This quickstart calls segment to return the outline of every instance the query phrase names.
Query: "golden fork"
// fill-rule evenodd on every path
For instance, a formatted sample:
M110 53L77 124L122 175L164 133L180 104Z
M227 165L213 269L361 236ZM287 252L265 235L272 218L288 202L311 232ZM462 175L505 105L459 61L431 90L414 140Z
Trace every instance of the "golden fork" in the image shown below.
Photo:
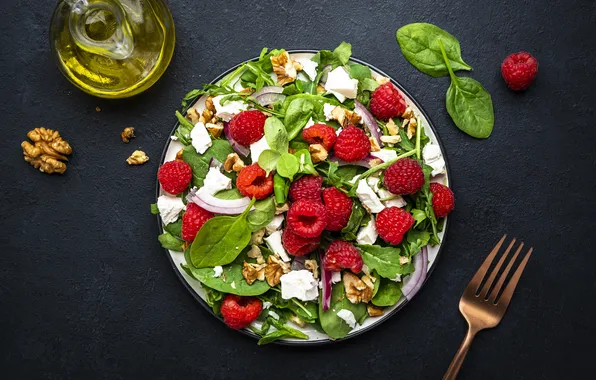
M511 242L503 255L499 260L481 288L483 282L494 259L508 235L504 235L490 253L467 286L460 300L459 307L460 311L468 323L468 330L467 334L442 380L454 380L458 373L475 336L480 330L494 327L499 324L508 307L516 287L533 250L530 248L507 284L501 296L497 298L513 265L524 246L522 241L492 290L491 287L501 267L515 243L515 237Z

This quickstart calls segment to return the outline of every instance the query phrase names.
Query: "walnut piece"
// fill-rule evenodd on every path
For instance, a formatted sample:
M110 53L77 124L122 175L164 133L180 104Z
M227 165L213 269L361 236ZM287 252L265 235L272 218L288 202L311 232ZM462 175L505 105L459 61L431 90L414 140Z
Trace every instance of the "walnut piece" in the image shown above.
M223 131L224 127L223 123L221 122L217 122L219 123L207 123L205 126L209 133L215 138L216 138L220 137Z
M400 256L399 261L400 265L404 265L409 263L410 262L410 258L405 256Z
M384 161L379 158L375 158L370 160L369 159L369 164L371 168L379 165L383 163L383 162Z
M326 160L328 156L328 153L326 149L320 144L311 144L309 147L309 151L311 155L312 162L315 164Z
M277 206L276 204L276 208L275 215L279 215L284 213L288 211L289 209L289 205L287 202L280 206Z
M200 120L201 115L199 113L194 107L192 107L187 110L186 117L193 125L199 122Z
M409 119L414 117L414 113L411 107L407 106L405 110L401 117L404 119Z
M255 245L256 244L262 244L265 233L265 229L263 228L261 229L256 231L252 233L250 243L251 244Z
M257 263L260 264L264 264L265 262L260 249L258 245L253 245L247 254L248 258L252 258L256 259Z
M319 84L316 89L317 94L322 94L326 92L326 91L323 85Z
M240 172L245 166L244 162L242 160L237 153L230 153L227 157L224 163L224 169L227 173L232 171L236 172Z
M390 82L389 78L385 77L379 75L379 76L376 77L375 80L379 85L382 85Z
M392 120L394 119L389 119L387 123L386 122L386 127L388 131L390 136L394 136L398 135L398 127L394 121Z
M126 127L121 134L121 138L123 142L128 143L129 143L130 139L134 138L135 137L134 132L134 127Z
M259 264L247 263L245 260L243 264L242 274L244 278L249 285L252 285L256 280L263 281L265 280L265 274L266 264Z
M278 55L269 57L272 64L273 70L277 76L278 84L282 86L289 83L294 82L297 76L297 71L295 66L288 53L284 51Z
M199 117L198 121L203 123L206 125L207 123L216 124L220 121L219 120L216 115L216 109L213 103L213 96L209 96L205 101L205 108L202 112L200 117Z
M393 146L395 144L399 143L401 140L401 136L398 135L394 136L386 136L384 135L380 137L380 138L382 142L389 145L389 146Z
M369 140L371 144L371 152L376 152L380 151L380 146L376 138L370 137L369 136Z
M410 139L415 135L417 126L417 120L414 118L410 118L412 119L409 119L408 127L406 133L407 137Z
M310 260L305 260L304 264L306 269L312 272L315 279L318 279L319 273L319 267L317 262L318 261L309 259Z
M361 122L361 117L356 112L352 111L339 106L337 106L332 110L331 115L335 121L339 121L337 122L345 128L349 125L356 126Z
M135 150L132 154L126 161L129 165L141 165L148 161L149 157L145 154L145 152L139 150Z
M348 300L352 303L355 304L362 302L367 303L371 300L373 295L374 285L369 277L365 274L361 279L352 273L346 272L343 276L343 280L344 286Z
M21 145L23 150L24 160L42 172L49 174L57 173L62 174L66 171L66 165L63 161L68 161L67 155L72 154L72 148L60 135L58 131L53 130L40 127L28 132L27 136L34 144L24 140Z
M292 315L287 319L291 322L295 324L300 327L304 327L306 326L306 322L304 321L299 317L295 315Z
M183 155L184 149L180 149L177 153L176 156L176 160L179 161L183 161Z
M370 303L368 304L367 305L367 311L369 316L371 317L375 317L384 315L384 309L380 307L375 306Z
M267 265L265 269L265 276L268 284L272 287L277 285L281 282L280 279L283 274L290 272L290 264L282 261L278 256L270 255L267 260Z

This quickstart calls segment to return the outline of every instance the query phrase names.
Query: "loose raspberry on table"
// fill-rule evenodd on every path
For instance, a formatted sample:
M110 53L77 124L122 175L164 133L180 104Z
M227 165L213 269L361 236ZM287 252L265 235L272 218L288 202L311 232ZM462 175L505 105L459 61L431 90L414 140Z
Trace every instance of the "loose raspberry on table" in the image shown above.
M538 69L538 62L529 52L520 52L509 55L502 63L501 68L502 75L509 88L516 91L521 91L527 89L533 82L536 76Z
M327 125L323 124L315 124L310 127L303 130L302 135L303 139L310 144L321 144L327 151L331 150L336 141L337 136L335 130L331 127Z
M223 300L220 310L225 323L232 329L240 329L249 326L252 322L258 318L262 310L262 303L257 297L243 297L229 293Z
M325 207L322 203L313 200L303 199L295 202L289 208L287 215L287 222L290 228L298 235L307 238L313 238L319 236L328 224L327 213Z
M394 206L386 208L379 213L376 218L375 225L379 236L388 243L395 245L401 243L404 235L413 225L415 221L412 215L406 210Z
M306 175L291 183L288 195L289 199L293 202L303 199L309 199L321 202L321 187L324 179L320 176Z
M320 236L313 238L305 238L296 234L292 231L290 227L286 227L282 233L282 243L286 251L290 254L296 256L303 256L311 252L319 247L320 240Z
M186 241L193 241L202 226L210 219L215 216L214 214L202 208L194 203L189 202L186 206L186 210L182 218L182 238Z
M364 159L371 152L371 144L369 139L362 129L352 126L348 126L342 130L337 138L334 149L336 156L342 160L348 162L355 162Z
M164 191L174 195L180 194L187 188L191 181L192 177L192 170L189 164L182 161L170 161L163 164L158 171L158 179Z
M266 172L257 163L244 167L239 173L236 181L236 185L241 194L250 198L263 199L270 195L273 191L273 178L272 174L266 175Z
M334 187L323 189L323 202L327 210L328 222L326 229L330 231L340 231L347 225L352 211L353 202L351 198L341 191Z
M430 183L430 190L432 194L432 202L434 213L437 218L441 218L447 216L454 208L454 195L450 188L442 184L438 183Z
M370 109L374 116L383 120L388 120L389 118L398 117L404 113L406 106L405 100L397 89L392 83L388 82L380 86L372 93L370 101Z
M233 117L229 123L229 130L231 137L243 146L247 146L261 139L264 135L264 125L267 117L260 111L256 110L249 110L247 111L243 111Z
M413 194L420 190L424 184L425 180L423 171L419 163L415 160L408 158L404 158L399 160L384 170L384 176L383 183L388 190L394 194L398 195Z
M361 272L363 265L363 260L359 251L351 244L342 240L336 240L330 244L323 258L323 265L325 269L336 272L342 269L350 269L353 273L357 273Z

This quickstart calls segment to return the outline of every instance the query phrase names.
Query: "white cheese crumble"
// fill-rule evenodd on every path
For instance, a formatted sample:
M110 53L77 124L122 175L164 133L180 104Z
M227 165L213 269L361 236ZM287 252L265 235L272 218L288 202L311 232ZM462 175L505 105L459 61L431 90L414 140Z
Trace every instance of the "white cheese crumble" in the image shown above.
M222 174L218 168L211 167L208 172L205 178L203 189L204 187L211 196L222 190L231 189L232 185L231 179Z
M170 138L172 141L177 141L178 139L179 138L175 135L171 135Z
M337 271L339 272L332 272L332 276L331 279L332 284L334 284L340 282L342 278L341 273L341 272Z
M433 168L430 176L436 176L440 174L445 173L445 161L442 155L439 145L431 143L429 143L423 148L422 155L425 163Z
M318 288L318 281L314 279L312 272L305 270L299 270L297 271L291 271L288 273L281 276L281 293L283 299L287 299L296 298L303 301L310 301L316 299L319 293Z
M257 163L259 157L262 152L268 149L271 149L267 142L265 137L262 137L261 139L254 143L250 145L250 149L252 161L252 163Z
M265 228L267 233L271 234L280 229L284 219L283 213L279 215L275 216L271 221Z
M288 255L283 247L281 238L283 233L279 230L274 232L269 236L264 239L267 245L271 251L280 256L281 259L285 262L292 261Z
M367 184L376 192L380 191L379 190L379 188L380 178L376 176L372 175L371 176L367 178Z
M337 312L337 316L343 320L353 329L356 325L356 320L354 315L352 311L346 309L342 309Z
M397 158L397 153L395 150L382 148L384 149L382 149L376 152L371 152L370 154L375 157L382 159L385 162L387 162Z
M198 122L190 132L190 136L192 145L199 154L204 154L207 149L212 146L212 141L207 130L205 126L202 122Z
M338 67L329 72L325 86L325 90L335 95L338 100L343 103L346 98L355 99L357 95L358 85L358 80L352 79L343 67Z
M377 193L378 193L380 199L382 199L382 202L386 207L391 207L393 206L401 208L405 206L406 206L407 202L405 201L401 195L396 195L385 189L379 189Z
M356 194L359 199L363 205L369 212L374 213L378 213L384 209L385 207L381 202L377 195L368 184L364 180L360 180L356 190Z
M275 312L271 310L268 313L268 315L277 320L281 319L280 318L280 316Z
M401 274L397 274L395 278L389 280L392 281L397 282L401 282Z
M180 212L186 208L181 198L168 195L161 195L157 200L157 206L162 220L165 225L175 222L178 218Z
M302 66L302 70L313 82L316 78L317 74L317 70L318 64L307 58L301 57L303 58L297 58L293 60L303 65Z
M263 309L269 309L272 305L272 303L268 301L263 301L262 306Z
M314 120L313 121L312 116L308 121L303 129L303 130L307 129L311 127L315 124L316 124Z
M248 105L241 101L229 101L222 105L220 100L229 95L221 95L213 98L213 103L216 110L216 116L220 118L225 121L229 121L237 114L248 109Z
M223 270L222 266L216 266L213 268L214 272L213 277L215 277L216 278L221 276L223 272Z
M328 103L324 103L323 108L324 115L326 120L329 121L334 120L334 118L332 114L332 112L335 108L336 107Z
M373 215L371 215L371 218L367 225L363 227L358 231L356 240L358 244L373 245L377 239L378 235L375 224L375 220Z
M236 285L234 280L230 285L233 289L236 289Z

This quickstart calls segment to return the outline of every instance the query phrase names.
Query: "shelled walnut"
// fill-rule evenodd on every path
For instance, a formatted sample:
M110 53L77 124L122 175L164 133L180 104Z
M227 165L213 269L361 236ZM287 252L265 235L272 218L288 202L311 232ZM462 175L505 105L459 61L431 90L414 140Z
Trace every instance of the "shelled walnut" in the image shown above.
M40 127L28 132L27 136L34 144L24 140L21 145L25 161L37 168L42 172L49 174L57 173L62 174L66 171L66 165L63 161L68 161L67 155L72 154L72 148L60 135L58 131L53 130Z
M129 165L141 165L145 163L149 160L149 158L145 153L145 152L139 150L135 150L132 154L126 161Z
M296 66L289 56L288 52L285 51L277 55L270 57L272 65L273 70L277 76L278 84L282 86L289 83L294 82L297 76L297 71L302 69L302 65Z
M129 140L135 137L134 132L134 127L126 127L121 134L121 138L123 142L128 143L131 141Z
M278 256L270 255L267 259L267 265L265 269L265 276L268 284L272 287L278 285L281 281L280 279L283 274L290 272L290 264L282 261Z
M361 302L368 303L372 298L374 287L374 285L371 280L366 274L361 279L352 273L346 272L343 276L343 281L346 293L347 298L351 303L356 304Z

